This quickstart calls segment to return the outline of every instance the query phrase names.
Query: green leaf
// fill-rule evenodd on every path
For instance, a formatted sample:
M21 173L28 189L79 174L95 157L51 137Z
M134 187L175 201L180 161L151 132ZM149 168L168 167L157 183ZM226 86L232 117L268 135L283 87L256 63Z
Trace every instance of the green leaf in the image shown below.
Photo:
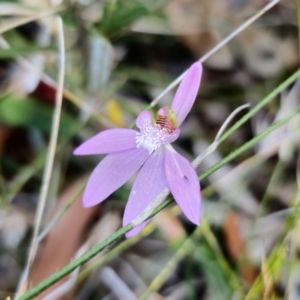
M198 259L204 273L206 279L207 285L207 292L209 296L209 299L222 300L226 299L230 299L230 297L233 293L233 289L228 283L228 279L224 273L221 267L212 250L206 242L202 240L202 245L197 247L196 251L194 253L196 259Z
M119 34L126 28L135 21L143 16L147 15L150 11L148 9L142 1L135 0L131 1L125 1L121 0L121 1L111 2L104 6L102 19L99 25L99 28L104 35L111 37Z
M45 133L49 133L51 129L53 110L54 109L50 106L31 99L18 99L12 96L8 96L0 101L0 122L10 126L32 127L37 128ZM69 136L73 132L77 130L78 126L77 121L62 111L59 133L59 137L65 136Z

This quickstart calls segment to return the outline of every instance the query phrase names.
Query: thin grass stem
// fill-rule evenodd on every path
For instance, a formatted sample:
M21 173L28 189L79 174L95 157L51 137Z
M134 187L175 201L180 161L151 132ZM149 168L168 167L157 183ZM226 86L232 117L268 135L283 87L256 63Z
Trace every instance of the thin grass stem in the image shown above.
M46 201L50 183L53 166L57 143L61 112L63 96L63 91L65 68L65 51L64 40L63 25L61 17L57 17L58 39L58 49L59 53L58 70L58 83L52 127L49 145L49 149L46 161L46 164L43 176L43 181L37 209L35 217L34 228L32 240L30 250L28 256L27 263L20 281L19 286L17 292L17 297L25 291L26 291L28 283L28 278L30 274L30 270L34 261L38 246L38 234L40 230L42 219Z
M48 16L52 15L58 12L63 10L63 8L62 7L58 7L60 8L51 9L47 11L44 11L28 17L24 17L16 19L17 20L13 19L9 21L7 21L2 25L0 27L0 35L19 26L29 23L36 20L41 19Z
M235 37L248 27L265 13L278 3L281 0L274 0L270 2L253 16L241 25L218 44L202 57L199 60L199 62L203 62L209 58ZM152 108L159 103L160 100L168 93L180 83L186 74L188 70L184 72L178 77L160 94L150 103L149 108L149 109Z
M206 157L214 151L218 147L220 138L221 136L224 132L226 128L235 116L241 111L246 108L250 107L250 104L246 104L239 107L232 112L222 125L217 134L213 142L206 150L193 160L192 164L194 168L197 168Z

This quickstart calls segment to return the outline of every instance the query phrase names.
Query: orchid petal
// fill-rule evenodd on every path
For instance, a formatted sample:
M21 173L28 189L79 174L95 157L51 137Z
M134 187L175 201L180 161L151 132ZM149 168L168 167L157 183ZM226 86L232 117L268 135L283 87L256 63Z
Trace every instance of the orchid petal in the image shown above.
M180 133L180 129L179 128L177 129L173 132L170 134L169 134L164 143L164 144L168 144L174 142L179 137Z
M74 152L75 155L82 155L101 154L105 154L118 152L136 148L136 140L135 142L137 131L131 129L119 128L117 129L111 129L103 131L88 140L79 146Z
M167 187L167 183L164 172L164 148L163 146L151 155L141 169L135 181L130 194L128 202L125 209L123 221L123 225L125 226L131 222L135 218L142 213L151 202ZM133 236L140 232L142 229L149 221L147 221L137 226L125 235L129 237Z
M200 190L200 186L196 171L194 169L189 161L175 151L171 146L167 146L165 150L165 173L169 188L175 200L189 220L199 226L200 220L201 199Z
M177 119L177 127L179 127L185 119L187 115L191 109L193 105L197 95L200 83L202 72L202 66L200 62L197 62L192 65L183 79L176 93L171 107L175 114Z
M110 154L105 157L98 165L94 170L88 181L84 194L83 199L83 203L84 207L89 207L97 204L101 202L107 198L107 197L124 184L127 180L133 176L147 159L149 155L147 151L143 149L132 149L126 151Z
M152 116L150 112L148 111L142 111L139 115L136 120L136 126L141 130L151 124L152 124Z

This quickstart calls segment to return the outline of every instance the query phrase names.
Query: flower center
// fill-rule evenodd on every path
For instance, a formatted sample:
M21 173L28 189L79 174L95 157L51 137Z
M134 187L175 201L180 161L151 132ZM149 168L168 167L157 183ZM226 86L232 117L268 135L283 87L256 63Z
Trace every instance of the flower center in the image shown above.
M167 131L156 124L155 125L149 124L149 125L140 130L136 137L137 148L143 147L144 148L149 151L149 154L158 149L166 140L169 135Z
M158 112L156 116L155 124L152 124L152 118L150 113L145 111L146 112L141 113L137 120L137 126L141 131L137 133L136 140L137 148L142 147L149 151L149 155L156 150L162 145L167 143L169 139L171 134L176 130L176 119L174 114L172 110L168 108L161 108Z

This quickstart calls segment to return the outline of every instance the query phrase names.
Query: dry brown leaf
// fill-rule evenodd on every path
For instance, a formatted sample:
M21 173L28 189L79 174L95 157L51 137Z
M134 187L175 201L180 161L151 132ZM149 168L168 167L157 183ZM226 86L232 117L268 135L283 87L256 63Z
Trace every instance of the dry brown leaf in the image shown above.
M223 229L227 248L229 253L231 257L235 262L239 262L242 258L243 260L240 266L239 270L242 278L249 284L253 284L256 278L257 274L256 269L245 259L247 254L245 250L246 243L240 230L241 218L237 213L231 211L228 215L225 221Z
M232 212L231 213L230 212L225 220L224 227L224 233L229 253L232 259L235 261L239 260L243 251L245 246L243 238L239 229L239 224L240 222L239 217L236 213Z
M77 200L68 210L46 237L32 272L30 280L31 286L34 286L70 262L81 245L83 238L83 234L87 226L93 217L97 214L98 210L97 206L88 209L82 208L81 195ZM66 190L62 195L52 215L56 214L67 204L83 183L86 178L77 181ZM46 293L42 294L39 299L42 299L51 290L53 290L62 283L62 280L49 289Z

